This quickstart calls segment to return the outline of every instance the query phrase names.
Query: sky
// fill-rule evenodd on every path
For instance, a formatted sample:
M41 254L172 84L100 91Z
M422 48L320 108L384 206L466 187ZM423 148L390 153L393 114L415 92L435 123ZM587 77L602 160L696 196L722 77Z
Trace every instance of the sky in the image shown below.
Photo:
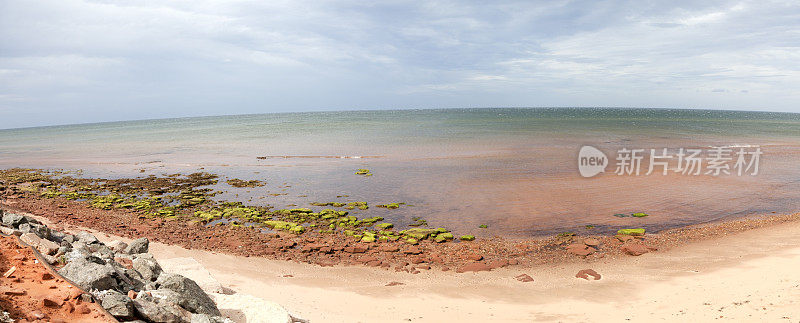
M156 1L0 0L0 128L173 117L303 111L423 108L502 107L642 107L756 110L800 112L800 1L378 1L369 5L364 1L213 1L195 0Z

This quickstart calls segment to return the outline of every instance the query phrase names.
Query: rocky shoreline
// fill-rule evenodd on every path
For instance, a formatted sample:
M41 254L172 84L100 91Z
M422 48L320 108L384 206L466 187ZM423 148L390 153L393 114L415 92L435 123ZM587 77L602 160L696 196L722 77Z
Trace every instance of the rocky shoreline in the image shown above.
M55 268L60 275L90 294L80 294L85 302L96 302L119 321L128 322L233 322L223 317L213 300L192 280L177 274L165 273L152 255L148 253L149 240L145 238L136 239L130 244L118 241L107 244L102 243L92 234L82 231L74 235L51 229L33 218L0 210L2 217L2 225L0 229L4 234L18 236L21 241L37 250L46 261Z

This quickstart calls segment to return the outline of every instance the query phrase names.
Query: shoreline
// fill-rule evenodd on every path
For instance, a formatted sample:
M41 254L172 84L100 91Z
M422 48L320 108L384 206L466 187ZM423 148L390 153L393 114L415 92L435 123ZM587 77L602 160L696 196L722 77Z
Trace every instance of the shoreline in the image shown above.
M345 239L284 233L265 234L244 228L225 226L208 227L181 221L141 217L138 213L121 210L101 210L88 207L85 203L58 198L42 198L32 195L0 200L2 206L46 219L57 226L76 226L128 238L146 236L152 241L194 249L225 253L236 256L256 257L313 264L324 267L358 265L417 274L430 270L466 272L471 271L489 271L504 267L525 268L541 265L553 265L577 263L589 264L605 259L625 258L659 250L665 251L693 242L711 240L733 234L800 220L800 213L769 215L689 226L636 236L607 236L597 235L575 236L559 236L540 238L506 238L498 237L458 243L438 243L431 241L421 241L415 245L386 242L364 243ZM631 244L638 249L630 252Z

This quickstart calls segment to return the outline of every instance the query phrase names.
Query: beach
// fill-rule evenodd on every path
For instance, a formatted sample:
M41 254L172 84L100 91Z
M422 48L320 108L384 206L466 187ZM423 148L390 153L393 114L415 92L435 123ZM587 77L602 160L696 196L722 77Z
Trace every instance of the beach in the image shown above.
M761 221L761 227L738 232L701 231L666 249L636 257L609 257L605 259L573 260L555 264L507 267L486 272L458 273L433 270L415 274L382 270L361 266L324 267L296 262L237 256L223 253L185 248L161 243L151 243L150 250L160 261L191 258L200 263L221 285L235 293L246 294L279 303L295 316L315 322L364 322L379 321L396 322L481 321L504 322L527 321L562 322L618 322L639 320L677 322L689 320L708 321L794 321L800 317L796 297L800 291L800 279L793 274L800 263L800 221L772 222ZM575 278L576 273L584 269L592 269L602 276L599 280ZM132 239L92 231L103 241L119 240L128 242ZM523 282L514 278L521 274L531 275L533 282ZM67 226L69 231L88 230L84 227Z

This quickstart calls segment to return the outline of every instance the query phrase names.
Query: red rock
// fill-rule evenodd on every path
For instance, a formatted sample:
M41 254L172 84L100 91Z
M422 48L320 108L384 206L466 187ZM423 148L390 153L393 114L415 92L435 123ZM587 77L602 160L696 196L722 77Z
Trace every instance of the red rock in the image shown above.
M54 277L51 273L47 272L43 272L45 273L42 273L41 278L43 280L49 280L54 279Z
M478 261L479 261L483 259L483 256L478 254L468 254L466 257L467 260Z
M533 282L534 280L532 277L526 274L521 274L515 277L515 279L522 282Z
M138 295L138 293L137 292L133 290L129 290L127 294L127 296L131 299L135 299Z
M404 285L404 283L393 281L388 283L384 286L393 286Z
M422 250L418 247L417 247L411 246L413 247L409 247L402 251L405 253L408 254L414 254L414 255L423 253L422 252Z
M127 258L114 257L114 261L118 263L124 267L128 269L133 269L133 267L132 260Z
M451 269L448 267L442 267L441 270L444 271L448 271Z
M627 241L636 239L633 236L629 235L616 235L615 238L622 242L626 242Z
M82 304L75 307L75 311L80 314L87 314L91 313L91 309L85 304Z
M431 266L429 265L420 265L415 268L421 269L428 270L432 269L431 268Z
M400 248L394 245L384 245L378 250L385 252L396 252L400 250Z
M367 263L378 260L376 257L372 256L365 256L358 259L356 260L359 262L363 263Z
M581 278L587 280L589 280L589 276L591 276L595 279L593 280L597 280L601 279L601 275L592 269L583 269L578 272L575 276L577 278Z
M568 253L580 256L586 256L591 254L595 252L597 250L593 248L586 245L582 243L573 243L575 244L570 244L566 249Z
M656 248L651 248L644 245L640 243L636 243L630 242L632 243L628 243L624 244L621 248L621 251L629 255L638 256L654 250Z
M333 252L333 248L329 247L325 246L327 247L321 247L319 250L320 253L329 254Z
M371 261L367 263L366 264L366 265L372 267L376 267L380 266L382 262L379 260L373 260L375 261Z
M494 260L488 263L488 266L492 269L501 268L506 266L509 264L508 260L504 259L497 259L499 260Z
M415 258L411 258L410 262L413 264L419 264L425 262L425 260L421 257L413 257Z
M344 252L351 253L365 253L368 249L368 247L358 245L356 246L351 246L344 248Z
M61 307L62 303L60 300L57 300L51 297L46 297L41 300L41 302L42 306L46 307L57 308Z
M598 239L592 238L587 238L583 241L585 245L595 247L599 246L600 242Z
M489 271L493 268L484 263L479 262L475 262L473 263L467 264L460 267L456 269L456 273L472 272Z

